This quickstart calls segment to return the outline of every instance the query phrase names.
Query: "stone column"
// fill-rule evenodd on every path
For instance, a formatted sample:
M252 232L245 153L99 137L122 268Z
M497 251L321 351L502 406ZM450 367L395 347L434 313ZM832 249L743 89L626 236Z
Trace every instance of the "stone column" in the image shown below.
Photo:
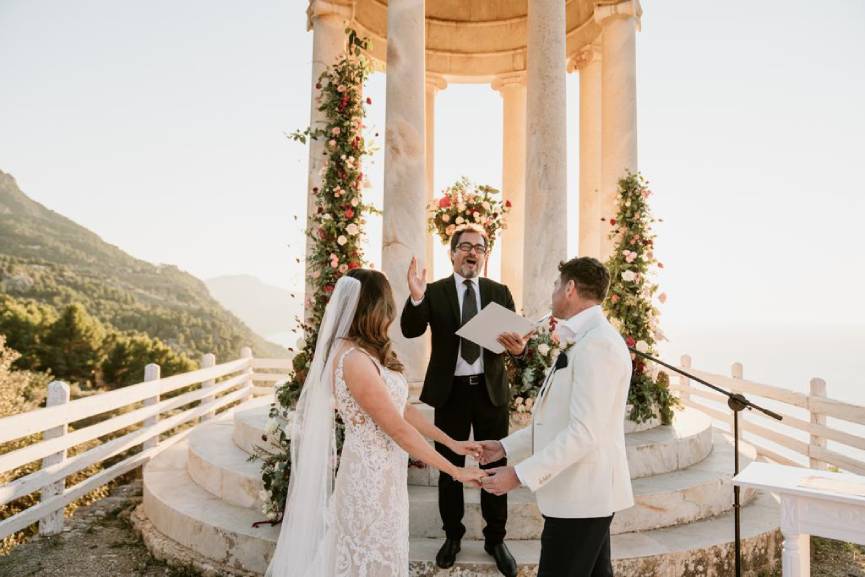
M498 76L492 83L492 88L501 94L503 101L503 129L502 188L503 200L511 202L512 207L508 219L507 229L502 232L496 250L502 251L502 282L510 288L518 312L523 308L523 282L525 221L526 145L526 72L521 72Z
M313 31L313 51L311 69L311 95L310 128L321 128L325 119L325 113L318 110L319 105L318 98L320 92L316 87L319 77L326 68L336 62L344 54L346 40L345 29L351 17L351 7L320 0L311 0L307 10L307 29ZM322 180L321 172L326 159L325 140L311 140L309 147L307 208L307 223L315 209L314 199L316 190L320 188ZM307 320L311 312L310 300L314 293L314 286L310 283L312 242L307 236L306 243L305 308Z
M425 104L426 164L425 168L426 180L426 195L427 203L433 199L436 193L434 178L435 163L434 159L435 127L435 101L437 92L447 87L447 81L440 75L427 73L425 87ZM433 265L434 261L433 250L437 237L430 233L425 232L426 245L425 260L427 264L429 277L435 278Z
M383 234L382 263L383 271L389 278L400 314L409 294L406 278L406 272L412 257L418 257L420 268L426 267L426 219L424 204L426 198L425 155L425 5L424 0L392 0L388 3L385 152L383 208ZM426 339L403 339L398 321L391 326L391 334L396 350L406 367L406 375L410 383L422 380L427 357Z
M557 274L557 265L567 257L566 128L565 1L560 0L528 0L527 82L527 147L525 199L526 203L525 219L527 227L524 237L523 308L528 318L538 318L549 310L553 282Z
M579 70L580 94L579 101L580 105L579 120L580 137L579 144L579 255L600 258L601 237L609 232L606 226L601 226L602 140L601 115L602 98L601 91L601 53L600 46L595 44L584 47L569 63L569 70Z
M596 5L594 17L602 29L602 158L601 213L604 218L609 219L615 215L618 195L618 182L629 170L635 172L637 168L636 70L636 33L642 11L638 0L628 0L615 4ZM613 251L614 243L608 239L606 234L601 235L600 258L605 261ZM609 224L603 227L602 233L608 232Z

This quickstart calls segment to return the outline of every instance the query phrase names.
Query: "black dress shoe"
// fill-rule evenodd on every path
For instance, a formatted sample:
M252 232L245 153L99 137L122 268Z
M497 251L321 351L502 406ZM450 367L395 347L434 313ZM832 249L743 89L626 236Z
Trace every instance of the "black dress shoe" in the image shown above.
M495 559L498 570L506 577L517 577L518 570L516 562L514 558L507 547L503 542L492 546L485 545L485 551Z
M438 567L445 569L452 567L454 565L457 553L461 550L460 540L447 538L437 554L436 559L436 563Z

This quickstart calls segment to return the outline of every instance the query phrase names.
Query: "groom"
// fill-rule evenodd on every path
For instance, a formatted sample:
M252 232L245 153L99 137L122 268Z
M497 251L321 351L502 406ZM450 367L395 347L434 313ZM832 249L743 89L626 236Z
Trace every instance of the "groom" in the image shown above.
M558 334L562 342L570 341L574 345L561 354L538 394L531 426L501 440L485 442L481 462L499 462L503 457L519 462L515 467L499 467L483 480L484 490L502 496L519 485L525 485L534 493L545 522L542 538L538 577L608 577L613 575L610 550L610 526L615 512L631 507L634 503L625 445L624 420L631 374L631 358L623 339L606 319L600 306L608 290L609 274L602 264L593 258L582 257L560 264L559 275L552 294L552 314L559 319Z
M503 357L455 335L456 331L490 302L495 302L511 310L515 309L513 298L507 286L479 276L489 251L488 238L483 228L472 226L457 228L449 245L454 274L426 286L425 271L418 275L416 260L412 260L408 273L410 296L401 314L401 330L406 339L423 336L428 326L431 330L432 348L420 400L434 407L434 424L456 440L467 440L472 429L476 441L502 438L508 434L509 423L508 404L510 397ZM446 538L436 557L437 566L447 569L453 565L466 529L462 522L464 511L463 485L446 474L439 474L438 501ZM495 560L499 571L507 577L517 576L516 562L504 542L507 518L507 495L481 492L481 510L486 523L484 530L485 549ZM524 350L526 341L515 334L501 335L499 341L511 355L520 356ZM455 465L463 466L465 459L436 442L436 449ZM485 463L485 468L505 466L504 454Z

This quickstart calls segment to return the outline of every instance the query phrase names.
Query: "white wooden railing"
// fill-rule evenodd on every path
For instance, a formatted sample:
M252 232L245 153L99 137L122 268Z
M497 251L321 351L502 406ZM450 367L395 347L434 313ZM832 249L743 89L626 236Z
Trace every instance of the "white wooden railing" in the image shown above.
M40 433L43 440L0 455L0 474L11 472L24 465L42 460L40 469L0 486L0 507L40 490L40 503L0 521L0 540L38 522L42 535L61 532L65 506L117 477L140 467L163 450L186 437L193 425L256 395L271 394L275 383L287 378L292 360L253 358L250 349L244 348L239 359L217 365L213 355L203 355L199 370L161 379L159 365L147 365L143 382L120 389L70 401L68 385L57 380L49 385L47 407L0 419L0 444ZM683 356L680 364L681 368L715 385L760 399L785 417L782 425L757 413L748 413L741 423L747 442L755 447L761 456L777 462L823 469L830 466L865 475L865 458L858 458L851 453L865 454L865 436L830 426L826 418L843 420L856 426L865 426L865 407L827 398L825 381L813 378L809 394L743 380L742 364L734 364L730 377L692 369L690 356ZM724 397L682 376L670 383L684 405L704 412L724 426L732 423ZM66 486L67 477L116 456L136 451L74 486ZM67 456L68 449L111 434L121 435L73 456ZM68 425L105 414L104 420L70 431ZM828 448L829 441L839 448Z
M836 468L865 476L865 420L865 407L828 398L826 381L819 378L811 379L809 394L744 380L742 363L733 363L730 376L709 373L691 367L691 359L687 354L681 358L680 368L703 380L736 393L740 393L782 415L784 420L779 422L755 411L744 411L740 420L740 428L747 443L755 447L760 456L777 463L820 469ZM698 409L730 429L732 421L731 413L726 404L726 397L684 377L671 380L671 386L685 406ZM826 418L841 421L836 424L828 423Z
M41 459L41 468L0 486L0 509L19 498L40 491L39 503L0 521L0 540L38 522L40 534L55 534L62 531L64 507L121 475L140 467L163 450L186 437L195 423L212 418L215 414L256 395L270 393L274 383L287 377L292 361L284 359L255 359L249 348L244 348L239 359L217 365L212 354L202 356L199 370L161 378L159 365L147 364L143 382L76 400L70 400L68 384L56 380L49 385L46 407L0 419L0 445L41 432L42 440L0 455L0 476ZM66 486L67 477L117 456L124 458L73 486ZM113 434L118 436L73 456L66 455L73 447ZM106 419L69 431L70 424L104 415Z

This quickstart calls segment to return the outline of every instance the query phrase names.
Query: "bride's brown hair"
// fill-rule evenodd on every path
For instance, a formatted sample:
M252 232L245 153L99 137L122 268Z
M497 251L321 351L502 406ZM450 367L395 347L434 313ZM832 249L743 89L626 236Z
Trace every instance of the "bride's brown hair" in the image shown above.
M355 315L347 337L375 356L383 366L395 371L402 372L404 367L393 350L391 341L388 335L389 328L396 316L396 306L390 284L385 275L378 271L367 269L355 269L348 272L347 276L354 278L361 282L361 289Z

